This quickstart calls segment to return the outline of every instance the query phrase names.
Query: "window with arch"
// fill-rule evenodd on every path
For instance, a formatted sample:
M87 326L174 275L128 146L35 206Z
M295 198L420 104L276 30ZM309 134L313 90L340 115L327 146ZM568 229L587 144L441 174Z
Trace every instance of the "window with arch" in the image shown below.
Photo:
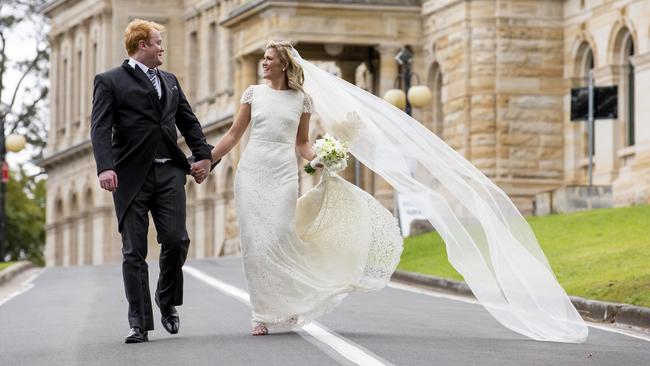
M620 77L617 82L618 86L619 108L619 119L622 123L622 141L616 141L624 146L633 146L635 143L635 115L634 111L635 105L634 81L635 77L635 71L634 66L631 60L634 55L637 48L634 43L634 39L633 34L628 26L623 26L615 32L612 45L612 57L611 62L613 67L618 69Z
M93 262L93 214L92 212L94 207L93 193L91 188L87 188L84 197L85 213L83 218L84 222L84 253L83 264L92 264Z
M68 90L67 86L68 70L68 66L67 49L64 48L64 53L63 51L60 63L61 66L59 70L58 80L60 89L59 94L60 98L56 101L60 104L58 106L59 114L59 123L58 135L63 137L66 133L67 119L67 96Z
M62 222L64 215L63 201L60 197L55 200L54 218L55 217L62 221L55 222L54 227L54 246L53 255L54 265L59 266L63 265L63 227Z
M73 103L72 112L73 130L78 130L81 125L81 91L85 86L85 81L82 76L83 51L81 49L77 49L75 54L75 58L73 63L71 75L73 84L72 91L73 98L72 103Z
M588 86L590 73L592 73L594 66L594 60L593 51L589 43L585 41L579 46L576 61L577 70L575 75L581 79L580 86L584 87ZM586 121L580 123L581 137L580 139L581 143L582 157L589 157L589 142L588 125ZM593 148L592 155L595 151L595 130L592 132L591 141Z
M209 28L208 53L209 51L208 69L209 93L211 94L216 92L217 88L217 50L219 50L218 43L219 38L218 31L218 25L216 21L210 23Z
M433 103L431 103L430 118L431 123L430 128L432 132L433 132L441 138L443 138L444 132L444 119L442 97L442 92L443 78L440 65L435 61L430 70L428 78L428 83L433 94Z
M632 147L635 143L634 133L635 135L635 115L634 111L635 107L635 91L634 93L635 85L634 81L635 79L635 71L633 63L631 61L631 57L634 56L635 50L634 44L632 36L628 33L623 46L623 53L622 51L623 61L622 63L624 71L623 75L626 83L624 91L627 94L625 99L626 103L625 110L627 122L626 123L626 133L625 135L626 139L625 144Z

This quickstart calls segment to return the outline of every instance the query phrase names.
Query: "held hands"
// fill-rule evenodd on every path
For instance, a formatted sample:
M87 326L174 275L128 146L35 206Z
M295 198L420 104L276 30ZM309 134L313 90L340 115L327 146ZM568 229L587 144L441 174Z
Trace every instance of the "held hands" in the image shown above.
M211 162L208 158L194 163L191 166L191 171L190 169L191 174L194 178L195 182L198 184L202 183L208 176L210 174Z
M99 180L101 188L106 190L110 192L115 192L118 187L118 180L117 175L114 170L105 170L98 175Z

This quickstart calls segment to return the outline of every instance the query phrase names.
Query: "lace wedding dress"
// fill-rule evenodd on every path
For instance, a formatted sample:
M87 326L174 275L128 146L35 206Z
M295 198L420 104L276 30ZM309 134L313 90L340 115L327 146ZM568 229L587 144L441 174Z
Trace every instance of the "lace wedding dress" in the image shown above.
M263 84L248 87L240 101L251 105L250 136L238 166L235 182L235 198L240 231L241 248L244 270L251 303L253 325L263 323L270 329L288 329L302 325L333 309L349 292L375 290L385 286L396 267L402 250L402 240L395 218L370 195L336 175L325 172L319 184L298 199L298 165L296 160L295 141L301 114L312 112L312 100L302 92L293 90L275 90Z

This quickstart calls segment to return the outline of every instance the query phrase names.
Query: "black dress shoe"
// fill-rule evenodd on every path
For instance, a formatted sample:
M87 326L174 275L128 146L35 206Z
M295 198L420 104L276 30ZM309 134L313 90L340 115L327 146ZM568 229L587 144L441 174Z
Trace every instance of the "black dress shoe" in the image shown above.
M179 315L174 306L172 305L163 310L166 307L161 308L161 314L162 316L161 321L163 326L170 334L174 334L178 333L180 325L180 320Z
M129 333L125 340L125 343L129 344L130 343L140 343L147 342L148 340L148 336L147 331L144 331L137 327L132 327L134 328L131 328Z
M180 324L180 320L179 315L177 311L173 305L165 306L166 305L161 306L157 297L156 296L155 301L160 309L161 315L161 322L165 330L171 334L177 334L179 330Z

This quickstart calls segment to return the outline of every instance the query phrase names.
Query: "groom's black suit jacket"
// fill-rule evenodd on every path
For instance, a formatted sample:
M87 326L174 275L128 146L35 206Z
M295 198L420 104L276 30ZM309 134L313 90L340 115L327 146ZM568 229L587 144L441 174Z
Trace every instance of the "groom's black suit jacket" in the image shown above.
M139 192L152 165L160 144L165 144L173 164L189 173L190 166L182 150L178 147L176 126L181 133L190 149L195 160L211 159L211 145L207 144L199 122L192 111L175 75L159 70L159 77L163 96L159 99L154 86L142 70L131 67L127 60L120 66L95 76L94 84L93 103L91 121L91 139L97 167L97 174L107 170L114 170L118 177L118 188L113 196L118 220L121 228L123 216L135 196Z

